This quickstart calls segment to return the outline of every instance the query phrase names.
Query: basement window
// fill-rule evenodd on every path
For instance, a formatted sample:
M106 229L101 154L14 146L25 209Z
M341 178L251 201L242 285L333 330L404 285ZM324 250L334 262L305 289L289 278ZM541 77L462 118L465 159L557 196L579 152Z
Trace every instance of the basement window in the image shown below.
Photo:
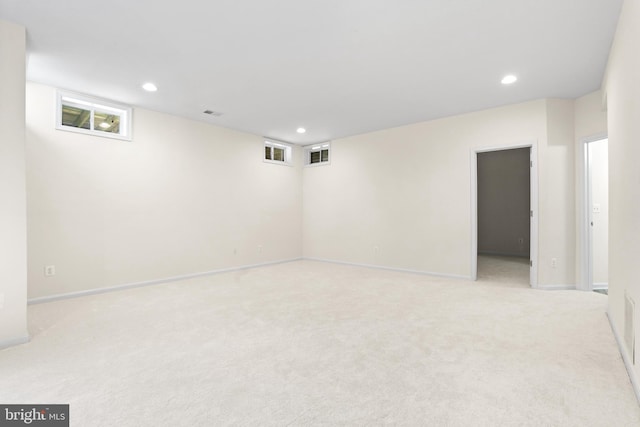
M322 143L314 145L305 147L305 165L311 166L312 165L325 165L330 163L330 143Z
M131 140L131 123L132 107L109 101L73 93L59 91L57 97L57 106L56 129L124 140Z
M264 161L269 163L284 164L291 164L291 154L292 148L290 145L275 141L265 139L264 144Z

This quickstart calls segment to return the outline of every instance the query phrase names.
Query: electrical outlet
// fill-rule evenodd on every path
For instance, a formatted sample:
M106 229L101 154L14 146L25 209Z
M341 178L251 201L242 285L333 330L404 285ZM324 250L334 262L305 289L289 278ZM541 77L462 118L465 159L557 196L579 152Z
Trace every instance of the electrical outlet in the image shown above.
M258 245L257 248L258 253L262 253L263 247L262 245Z
M237 255L237 248L234 248L233 250L233 254L236 255Z
M552 268L556 268L557 266L557 258L552 258L551 263Z
M45 266L44 272L45 276L49 277L50 276L54 276L56 273L55 266L53 265L48 265L50 266Z

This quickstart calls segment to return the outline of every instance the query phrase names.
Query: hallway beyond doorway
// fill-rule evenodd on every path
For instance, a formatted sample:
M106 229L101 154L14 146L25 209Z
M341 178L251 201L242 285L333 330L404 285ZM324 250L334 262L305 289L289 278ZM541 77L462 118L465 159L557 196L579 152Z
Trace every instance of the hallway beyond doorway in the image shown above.
M524 257L495 256L491 255L484 255L478 254L478 275L477 280L484 282L490 281L494 284L504 284L505 286L524 287L530 287L529 282L529 259Z

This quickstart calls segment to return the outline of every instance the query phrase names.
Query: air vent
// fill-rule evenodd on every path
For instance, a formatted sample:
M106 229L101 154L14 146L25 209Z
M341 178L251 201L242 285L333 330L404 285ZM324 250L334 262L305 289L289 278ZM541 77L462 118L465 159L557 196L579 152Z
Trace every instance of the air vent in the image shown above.
M625 317L625 322L624 337L626 346L631 359L631 363L635 366L635 344L634 321L634 312L635 304L633 300L625 292L625 308L624 313Z
M219 117L223 115L223 113L210 110L206 110L202 113L216 117Z

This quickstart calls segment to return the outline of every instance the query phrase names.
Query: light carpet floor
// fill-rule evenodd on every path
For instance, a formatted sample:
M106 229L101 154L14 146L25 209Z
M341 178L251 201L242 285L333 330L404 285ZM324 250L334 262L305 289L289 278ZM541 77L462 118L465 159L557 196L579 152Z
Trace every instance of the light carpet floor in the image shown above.
M72 426L313 426L318 425L499 426L640 426L639 408L605 314L607 297L591 292L534 290L516 283L511 286L486 280L473 282L308 261L302 261L44 304L29 306L30 343L0 351L0 403L70 403Z
M478 255L477 262L477 280L486 284L516 287L530 287L530 272L529 259L520 257L511 257L487 255Z

